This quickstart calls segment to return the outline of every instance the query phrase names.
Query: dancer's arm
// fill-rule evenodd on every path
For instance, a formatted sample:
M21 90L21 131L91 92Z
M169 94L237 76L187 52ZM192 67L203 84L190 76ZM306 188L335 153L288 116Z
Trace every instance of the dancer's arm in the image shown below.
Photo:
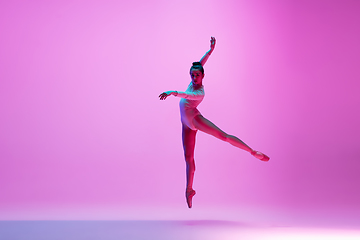
M165 100L168 96L173 95L177 97L184 98L191 100L199 100L203 98L204 96L204 92L203 88L201 88L193 92L187 92L175 91L171 91L163 92L163 93L159 95L160 99L161 100Z
M210 49L211 50L207 51L205 55L201 58L200 62L203 67L207 61L209 57L213 51L215 47L216 41L215 37L211 37L210 43L211 41Z
M201 86L201 88L193 92L186 92L176 91L177 93L175 96L182 98L185 98L191 100L199 100L203 98L204 98L204 90Z

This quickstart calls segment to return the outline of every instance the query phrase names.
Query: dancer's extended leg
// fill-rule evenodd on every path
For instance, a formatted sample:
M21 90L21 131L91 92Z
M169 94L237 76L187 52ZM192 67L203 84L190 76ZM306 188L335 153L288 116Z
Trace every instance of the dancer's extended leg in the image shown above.
M234 136L230 135L229 135L223 131L210 121L202 116L203 115L198 115L194 118L193 122L195 127L201 131L202 131L211 135L221 140L228 142L233 145L239 148L251 153L253 151L251 148L238 138Z
M260 152L252 150L247 144L246 145L243 141L236 137L228 134L223 131L210 121L202 116L203 115L198 115L194 117L193 123L195 127L199 130L209 134L221 140L228 142L233 145L250 153L257 158L264 161L268 161L269 159L266 155Z
M183 143L184 153L186 164L186 179L187 181L186 196L188 207L191 208L192 206L192 198L195 194L195 191L192 189L194 176L195 168L194 154L195 142L196 135L197 131L195 131L183 124L182 137Z

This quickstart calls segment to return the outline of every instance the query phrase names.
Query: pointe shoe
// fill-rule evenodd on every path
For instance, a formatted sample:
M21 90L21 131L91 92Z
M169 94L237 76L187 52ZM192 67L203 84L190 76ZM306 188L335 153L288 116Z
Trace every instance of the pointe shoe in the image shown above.
M252 155L258 159L262 161L269 161L269 157L266 155L258 151L254 151L254 149L251 153L251 155Z
M186 192L186 200L189 208L192 208L192 199L195 194L196 194L195 190L191 189L187 189Z

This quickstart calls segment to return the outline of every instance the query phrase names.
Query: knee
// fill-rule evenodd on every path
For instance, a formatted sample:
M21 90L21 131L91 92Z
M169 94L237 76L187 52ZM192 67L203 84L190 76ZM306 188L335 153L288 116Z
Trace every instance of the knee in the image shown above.
M188 167L193 171L195 171L195 164L194 157L190 155L185 155L185 160Z
M185 154L185 157L184 155L186 163L190 163L194 162L194 156L189 154Z
M217 138L223 141L227 141L229 137L229 135L223 132L222 132L218 133L218 134Z

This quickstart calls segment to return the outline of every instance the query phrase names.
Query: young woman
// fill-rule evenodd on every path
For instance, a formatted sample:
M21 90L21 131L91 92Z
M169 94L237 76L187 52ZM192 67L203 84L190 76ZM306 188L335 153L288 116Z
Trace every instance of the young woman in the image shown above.
M204 69L203 67L211 54L215 47L216 41L215 37L211 37L210 43L210 50L201 58L200 62L194 62L190 70L190 75L192 80L185 92L175 91L167 91L159 95L160 100L165 100L168 96L173 95L181 98L180 103L180 108L182 127L182 136L184 152L186 164L187 185L186 190L186 198L189 209L192 207L192 198L196 193L192 188L195 169L194 155L195 141L196 134L198 130L214 136L219 139L228 142L234 146L244 150L250 153L255 157L263 161L268 161L269 157L262 153L251 148L238 138L224 132L210 121L202 116L198 110L197 107L202 101L204 97L204 86L201 84L204 77Z

